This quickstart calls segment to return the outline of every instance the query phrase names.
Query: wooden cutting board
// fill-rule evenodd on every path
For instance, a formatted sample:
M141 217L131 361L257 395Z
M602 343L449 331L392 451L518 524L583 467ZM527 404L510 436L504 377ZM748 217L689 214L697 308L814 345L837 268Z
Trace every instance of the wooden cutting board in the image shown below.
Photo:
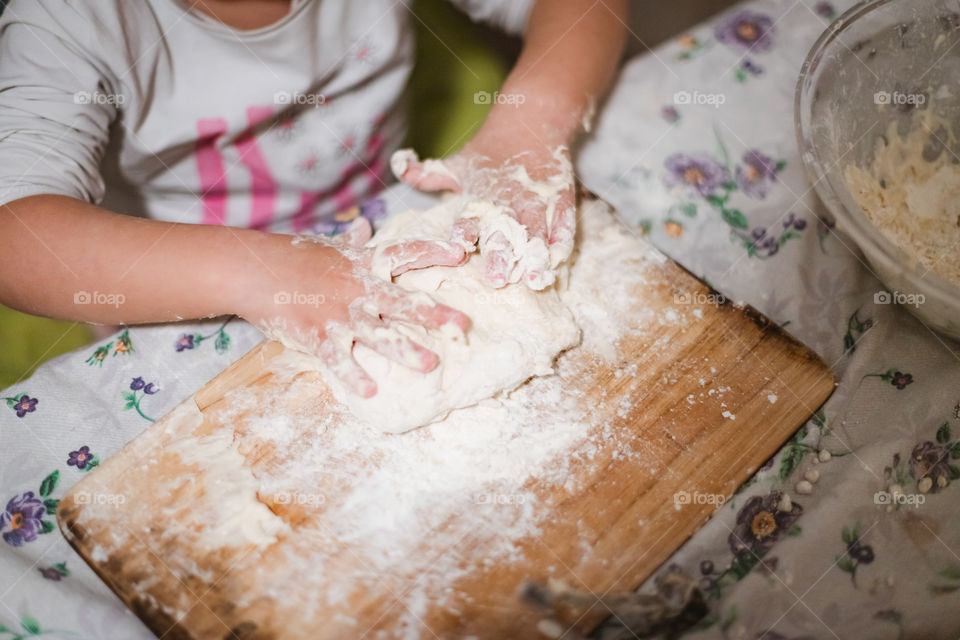
M541 615L517 597L525 582L555 579L597 595L636 588L822 404L834 388L833 376L820 358L751 308L735 308L595 207L585 218L567 297L584 330L584 344L558 358L558 375L530 381L505 398L456 412L447 421L404 435L386 435L354 422L335 401L318 373L298 366L298 356L274 342L263 342L83 479L59 504L59 527L80 555L153 632L166 639L379 638L536 638ZM568 622L586 630L601 619L603 611L573 612ZM604 333L617 326L617 340Z

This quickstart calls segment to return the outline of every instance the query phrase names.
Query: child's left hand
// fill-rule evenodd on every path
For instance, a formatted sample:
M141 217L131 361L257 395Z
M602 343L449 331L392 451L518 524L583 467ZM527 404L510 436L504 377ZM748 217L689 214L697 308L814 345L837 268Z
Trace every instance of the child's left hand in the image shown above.
M485 233L474 218L462 218L454 232L460 236L452 240L480 241L479 250L485 261L486 275L491 286L500 287L518 278L535 290L544 289L554 283L556 268L570 257L575 231L575 189L570 153L566 144L548 145L522 129L517 131L480 132L461 152L447 159L420 161L412 150L401 150L395 154L392 163L398 178L418 189L430 191L446 190L463 193L471 199L486 201L504 207L509 215L525 226L529 239L540 239L549 250L547 258L517 255L524 248L513 246L501 232ZM520 273L516 273L520 261L525 265Z
M420 161L410 149L396 152L390 164L398 178L419 189L459 191L472 200L485 201L500 206L526 229L527 241L507 238L492 225L482 229L476 218L463 217L455 227L450 245L469 245L477 241L485 262L487 280L496 288L520 280L536 291L550 286L556 278L556 270L572 253L576 225L574 180L569 148L579 129L588 125L595 103L611 79L624 42L628 5L626 0L565 0L561 2L537 0L531 9L525 31L523 51L474 138L458 153L449 159ZM433 259L419 254L418 267Z

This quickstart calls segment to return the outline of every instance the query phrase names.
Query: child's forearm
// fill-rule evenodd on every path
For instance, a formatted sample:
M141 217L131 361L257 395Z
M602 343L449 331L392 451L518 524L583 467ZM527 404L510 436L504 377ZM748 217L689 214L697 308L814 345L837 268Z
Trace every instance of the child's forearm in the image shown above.
M201 225L177 224L119 215L73 198L51 195L27 197L0 207L0 302L31 314L96 323L139 323L201 318L238 312L246 274L255 268L269 235L254 231Z
M501 122L525 122L545 145L568 143L611 81L624 45L628 7L626 0L607 0L598 3L591 0L539 0L533 7L527 26L522 54L501 90L503 97L494 106L484 126L486 130L512 129L516 126L500 127Z

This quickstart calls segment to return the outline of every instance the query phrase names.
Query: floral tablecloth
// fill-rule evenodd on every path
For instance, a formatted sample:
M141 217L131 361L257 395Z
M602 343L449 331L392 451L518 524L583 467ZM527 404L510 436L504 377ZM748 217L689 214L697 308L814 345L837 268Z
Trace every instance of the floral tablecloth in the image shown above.
M629 224L645 231L657 246L733 300L751 304L817 351L834 370L840 386L829 401L670 561L699 580L711 612L688 637L777 638L957 638L960 634L960 513L953 485L960 471L960 365L957 345L936 335L901 308L884 303L883 288L844 237L836 233L802 173L794 137L792 108L795 80L804 57L816 37L846 4L797 0L759 0L728 11L677 40L627 63L591 137L576 156L583 184L615 205ZM92 347L48 362L31 378L0 393L0 629L0 640L35 636L96 639L152 637L73 552L56 529L53 514L58 499L75 482L260 340L260 333L237 320L128 329ZM421 203L418 196L398 186L353 212L373 217Z

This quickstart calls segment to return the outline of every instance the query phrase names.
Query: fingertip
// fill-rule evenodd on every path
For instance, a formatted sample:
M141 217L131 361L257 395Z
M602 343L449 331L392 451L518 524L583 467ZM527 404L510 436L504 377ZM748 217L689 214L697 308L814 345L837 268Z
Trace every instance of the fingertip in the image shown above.
M501 288L507 284L507 262L501 251L492 251L487 254L485 265L485 275L489 284L495 288Z
M431 350L425 350L421 355L421 359L419 371L423 373L428 373L436 369L439 364L440 360L439 356Z
M447 191L458 192L460 188L459 182L451 176L443 173L426 171L422 166L408 172L408 175L416 172L415 175L411 175L408 182L413 186L420 190L427 191Z
M363 398L368 399L374 397L377 393L378 389L376 384L373 380L368 378L369 379L359 381L355 389L356 394Z
M544 290L553 284L556 278L556 274L552 270L546 269L541 270L533 270L529 271L524 274L524 281L531 290L538 291Z
M480 233L479 221L475 218L460 218L455 222L451 237L453 242L473 248L479 239Z
M462 245L454 243L449 243L442 254L444 260L437 266L460 266L467 258L467 253L465 249Z
M448 318L448 322L453 324L459 328L462 332L466 332L470 327L472 323L471 319L465 314L457 310L451 308Z
M472 324L471 319L467 315L460 311L451 307L442 304L438 304L425 312L422 317L428 323L427 326L431 328L439 328L446 325L453 325L462 332L466 332Z
M357 216L348 226L344 232L343 236L348 246L357 249L361 248L372 238L372 227L370 221L366 218L362 216Z
M390 162L391 170L396 177L403 181L407 181L406 175L411 171L419 168L421 164L417 155L412 149L407 148L397 150L391 155Z
M567 242L572 243L576 223L575 206L570 205L560 209L551 228L549 236L549 244L552 245Z

